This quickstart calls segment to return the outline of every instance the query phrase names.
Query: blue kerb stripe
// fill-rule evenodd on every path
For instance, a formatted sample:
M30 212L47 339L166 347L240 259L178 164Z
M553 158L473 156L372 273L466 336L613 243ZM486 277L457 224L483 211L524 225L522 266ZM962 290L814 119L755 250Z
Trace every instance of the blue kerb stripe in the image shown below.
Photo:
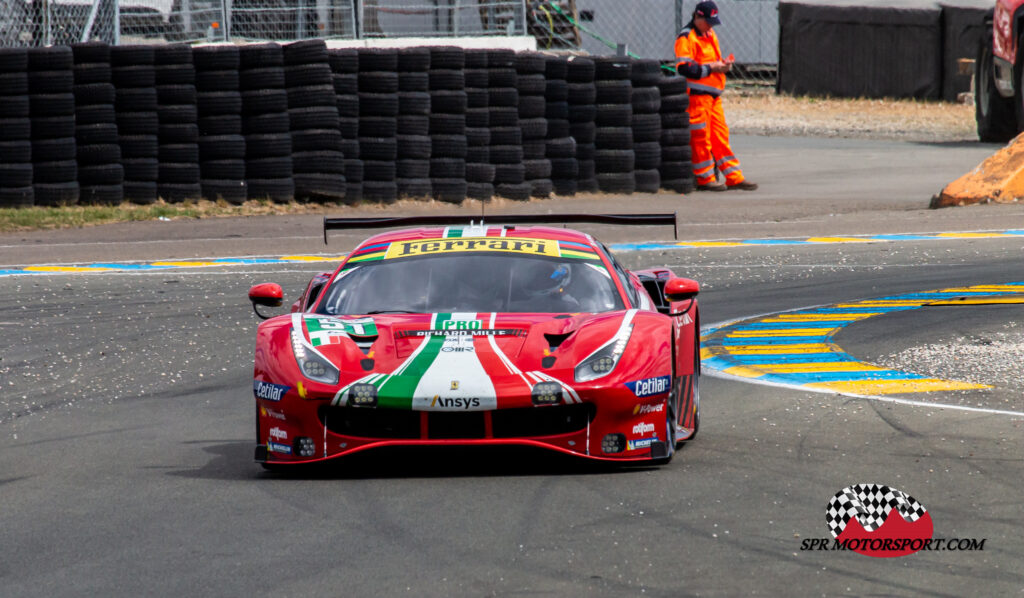
M234 264L248 265L253 264L275 264L284 263L288 260L274 259L265 259L243 258L225 258L221 259L211 260L215 263Z
M1009 292L987 291L958 291L956 292L937 292L913 293L902 295L882 297L875 299L871 301L911 300L922 300L926 301L947 299L960 296L1000 296L1013 294Z
M862 372L825 372L803 373L769 373L758 377L757 379L801 384L842 381L846 382L880 380L908 380L923 379L924 376L907 372L892 370L873 370Z
M923 235L909 235L892 234L888 235L879 235L871 237L871 239L884 240L934 240L944 238L942 237Z
M121 270L158 270L175 268L172 266L158 266L147 264L130 264L108 263L96 263L81 267L94 268L107 268Z
M862 321L862 319L853 319L849 320L812 321L798 322L791 322L754 323L731 327L729 329L742 330L780 330L808 328L840 328L856 322Z
M17 269L19 270L0 270L0 276L4 275L23 274L47 274L50 272L29 271L23 270Z
M899 311L918 309L918 306L886 306L884 307L861 307L839 308L824 308L794 312L786 312L790 314L813 315L841 313L885 313Z
M1024 230L1012 230L1008 231L1005 231L1005 234L1018 235L1024 235Z
M743 365L783 365L797 363L856 362L860 361L845 353L823 353L756 355L739 355L717 356L713 358L720 361L733 362Z
M706 343L706 346L732 346L755 345L776 345L797 344L820 343L827 342L829 335L821 335L819 336L795 337L729 337L721 339L717 339L717 343L713 341Z

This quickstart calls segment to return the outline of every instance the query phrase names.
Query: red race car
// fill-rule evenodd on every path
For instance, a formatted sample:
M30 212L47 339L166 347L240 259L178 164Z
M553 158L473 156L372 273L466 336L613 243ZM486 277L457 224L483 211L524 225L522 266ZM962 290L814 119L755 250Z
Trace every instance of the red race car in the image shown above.
M257 402L256 459L267 467L321 461L387 445L514 445L539 447L601 461L668 463L681 442L693 439L699 428L699 284L662 269L631 272L622 267L604 245L587 234L568 229L531 225L537 222L597 222L627 224L675 224L675 215L625 215L488 216L488 224L454 224L466 220L435 216L369 219L325 219L325 235L332 228L429 226L381 233L366 240L348 254L337 270L316 275L289 314L268 318L257 329L253 391ZM282 287L268 283L255 286L248 292L254 308L281 305Z

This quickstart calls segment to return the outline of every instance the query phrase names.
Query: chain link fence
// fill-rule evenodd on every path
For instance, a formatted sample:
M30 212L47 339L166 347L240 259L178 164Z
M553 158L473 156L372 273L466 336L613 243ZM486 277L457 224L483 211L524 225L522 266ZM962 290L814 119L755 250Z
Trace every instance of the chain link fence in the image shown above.
M0 0L0 46L58 45L98 39L113 44L188 41L290 40L320 37L348 39L414 37L501 36L534 36L540 49L574 51L603 55L625 52L639 58L655 58L671 64L675 37L689 20L698 0L210 0ZM722 24L716 28L724 54L734 53L738 65L731 80L774 84L778 59L778 0L718 0Z
M541 49L562 50L582 50L595 55L607 55L625 52L635 57L661 60L667 64L674 62L674 42L680 30L689 22L698 0L552 0L530 3L528 19L530 32L535 36ZM737 67L729 77L734 81L774 84L778 61L778 0L717 0L722 24L715 27L723 53L735 55Z

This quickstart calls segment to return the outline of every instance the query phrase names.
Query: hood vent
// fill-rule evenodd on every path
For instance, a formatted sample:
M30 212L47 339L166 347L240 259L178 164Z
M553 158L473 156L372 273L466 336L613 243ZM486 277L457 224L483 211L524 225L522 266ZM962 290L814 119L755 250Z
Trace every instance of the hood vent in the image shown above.
M365 336L360 336L349 334L350 337L364 354L368 354L372 345L377 339L379 335Z
M544 336L548 343L550 351L555 351L566 339L572 335L575 331L571 331L563 334L551 334L545 333Z

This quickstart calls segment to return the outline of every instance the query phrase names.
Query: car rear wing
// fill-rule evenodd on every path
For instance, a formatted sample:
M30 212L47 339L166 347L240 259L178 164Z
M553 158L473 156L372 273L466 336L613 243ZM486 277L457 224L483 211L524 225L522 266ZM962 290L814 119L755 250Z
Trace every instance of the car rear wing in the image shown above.
M516 224L545 224L595 223L621 225L673 225L674 239L678 239L677 222L677 214L673 213L635 214L502 214L482 216L478 222L473 217L442 215L359 218L333 218L325 217L323 225L325 245L327 242L327 230L374 228L385 228L424 225L462 225L466 224L482 226L486 224L511 225Z

